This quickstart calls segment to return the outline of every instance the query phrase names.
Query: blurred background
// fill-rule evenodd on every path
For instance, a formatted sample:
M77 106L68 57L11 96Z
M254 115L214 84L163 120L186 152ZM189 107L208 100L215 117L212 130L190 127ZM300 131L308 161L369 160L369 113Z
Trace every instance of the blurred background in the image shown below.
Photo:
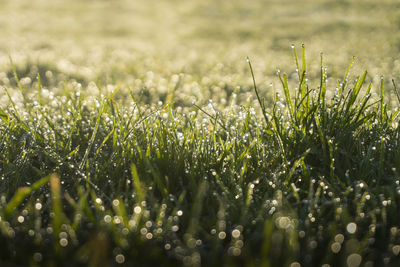
M0 85L12 86L13 81L9 59L11 55L26 88L35 83L37 73L41 74L44 85L55 90L65 81L78 81L85 88L91 81L104 86L109 85L137 90L146 86L150 92L163 94L180 73L185 73L184 87L179 91L183 96L192 95L197 98L210 97L221 89L234 90L239 86L250 86L251 80L245 60L247 55L251 58L261 89L268 88L270 83L279 84L275 74L278 68L290 75L296 73L291 45L301 48L301 43L305 43L311 76L319 74L319 57L322 50L330 81L342 78L353 55L357 57L353 75L367 69L369 73L368 79L376 83L383 74L389 82L392 78L400 81L400 2L396 0L196 0L189 1L177 0L85 0L0 0Z

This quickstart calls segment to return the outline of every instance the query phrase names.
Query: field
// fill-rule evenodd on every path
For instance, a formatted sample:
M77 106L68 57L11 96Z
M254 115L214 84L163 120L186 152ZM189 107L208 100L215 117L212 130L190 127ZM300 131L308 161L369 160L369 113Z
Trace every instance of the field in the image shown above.
M199 1L57 0L0 0L0 266L294 266L400 266L400 129L399 125L400 85L400 2L392 0L304 0Z

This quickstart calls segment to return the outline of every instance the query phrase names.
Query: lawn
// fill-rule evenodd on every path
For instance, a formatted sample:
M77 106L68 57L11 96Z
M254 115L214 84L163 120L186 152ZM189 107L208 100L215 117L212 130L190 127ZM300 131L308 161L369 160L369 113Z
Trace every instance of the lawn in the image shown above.
M214 0L192 1L64 0L0 1L0 265L11 266L288 266L400 266L400 260L400 133L399 122L400 88L400 4L396 1L340 1Z

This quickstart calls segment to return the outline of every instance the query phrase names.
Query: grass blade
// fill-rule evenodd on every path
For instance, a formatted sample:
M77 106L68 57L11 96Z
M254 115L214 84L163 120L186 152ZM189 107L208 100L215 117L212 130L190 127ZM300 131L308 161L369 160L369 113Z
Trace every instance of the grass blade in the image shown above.
M2 109L0 107L0 118L5 124L9 124L9 117L7 113Z
M135 164L131 164L131 172L134 188L134 190L137 196L138 202L139 203L141 203L144 199L145 201L145 193L143 189L143 187L141 183L138 175L136 166Z
M6 218L10 216L14 211L16 211L19 206L27 196L31 194L33 191L37 190L44 185L50 180L50 176L47 176L34 183L32 186L28 187L20 187L11 199L5 208L4 212Z

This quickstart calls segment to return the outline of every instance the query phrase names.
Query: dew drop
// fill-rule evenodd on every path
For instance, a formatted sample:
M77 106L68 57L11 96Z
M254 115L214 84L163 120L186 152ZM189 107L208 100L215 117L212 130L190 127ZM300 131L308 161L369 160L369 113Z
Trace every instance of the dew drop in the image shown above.
M62 240L61 238L59 242L62 247L66 247L68 244L68 240L64 238L62 238Z
M115 261L120 264L121 264L125 262L125 258L123 254L118 254L117 256L116 254Z
M139 214L141 211L141 207L137 206L134 208L134 212L137 214Z
M19 216L17 220L18 220L19 223L23 223L24 221L24 217L23 216Z
M346 228L347 232L351 234L354 234L356 232L357 228L357 227L356 223L352 222L348 224Z
M341 248L341 244L338 242L334 242L331 246L331 248L332 252L336 254L337 252L338 254Z
M348 266L349 267L357 267L361 264L362 258L359 254L355 253L352 254L348 256L346 261Z
M112 219L110 215L106 215L105 217L104 215L104 220L106 223L110 223Z
M226 238L226 233L222 231L222 233L221 231L218 235L218 238L222 240Z
M240 231L237 229L236 229L232 231L232 237L234 238L238 238L240 235Z

